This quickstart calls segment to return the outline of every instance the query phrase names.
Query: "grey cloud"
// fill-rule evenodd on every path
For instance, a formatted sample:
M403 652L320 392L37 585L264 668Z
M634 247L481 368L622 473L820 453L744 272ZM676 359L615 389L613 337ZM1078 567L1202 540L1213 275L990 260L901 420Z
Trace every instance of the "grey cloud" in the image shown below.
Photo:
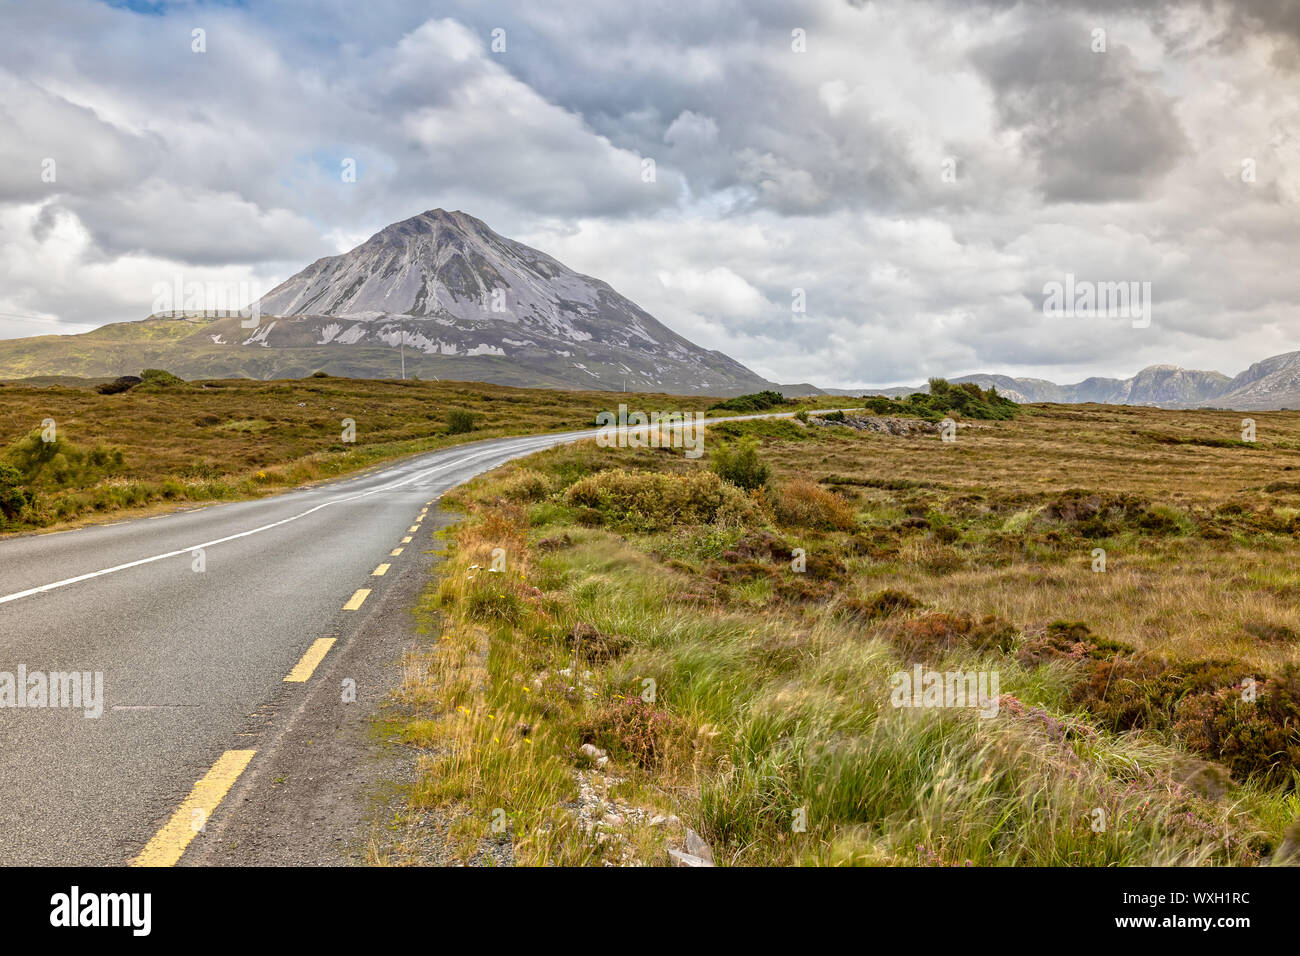
M1019 34L978 51L974 57L997 92L999 113L1004 124L1018 132L1036 161L1045 197L1052 201L1101 202L1140 198L1158 184L1187 150L1189 145L1174 113L1173 101L1156 87L1155 77L1141 70L1128 50L1108 36L1104 53L1092 50L1091 27L1078 20L1042 19Z
M196 193L153 179L128 192L121 193L108 203L89 197L73 197L61 205L76 214L81 223L100 239L100 251L107 257L137 253L161 255L173 260L199 265L249 264L299 257L310 260L330 252L313 224L298 214L282 209L264 209L233 193Z
M0 73L0 202L29 202L42 200L64 192L99 193L136 183L158 162L159 144L154 137L131 133L111 124L89 107L77 104L9 73Z
M718 2L692 6L590 1L524 5L473 0L429 7L399 0L329 0L250 8L188 7L155 18L78 0L16 8L0 50L12 87L0 80L0 132L0 164L0 310L49 312L71 322L141 317L150 283L174 268L281 279L311 260L430 207L460 208L614 286L677 330L774 378L850 386L987 370L1081 378L1159 361L1242 366L1282 342L1300 316L1300 287L1290 264L1297 242L1296 107L1252 55L1290 41L1288 9L1247 0L1232 9L1200 0L1170 7L1124 2L881 2L865 5ZM1034 309L1042 283L1067 271L1099 279L1153 279L1157 322L1141 340L1105 325L1051 325ZM72 158L52 191L29 175L42 136ZM1260 181L1248 187L1234 177L1241 156L1258 157ZM209 54L188 52L191 25L208 27ZM1110 26L1108 54L1090 52L1088 30ZM809 313L790 314L790 287L807 288ZM960 166L955 184L940 180L939 161L952 155ZM488 51L490 29L507 29L507 52ZM808 30L808 53L791 52L789 31ZM342 183L339 162L357 159L359 181ZM641 182L640 158L656 160L656 183Z

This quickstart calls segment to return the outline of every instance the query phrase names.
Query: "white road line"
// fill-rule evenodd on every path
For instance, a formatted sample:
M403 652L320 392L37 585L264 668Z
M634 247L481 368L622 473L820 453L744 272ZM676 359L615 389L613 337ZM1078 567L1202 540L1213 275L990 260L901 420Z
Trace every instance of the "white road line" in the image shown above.
M512 450L518 450L518 445L495 448L462 458L354 496L333 499L315 506L301 513L252 529L209 541L54 582L0 597L1 604L143 565L187 554L273 529L308 516L328 506L357 500L385 491L393 490L466 462Z
M35 595L132 568L187 554L273 529L308 516L328 506L353 501L402 487L458 465L486 457L503 456L503 462L518 456L519 452L538 450L597 436L598 431L561 433L523 438L508 444L491 448L389 483L360 494L324 502L298 514L259 527L220 538L20 591L0 597L0 604ZM790 417L786 414L758 414L707 420L704 424L733 420ZM620 430L630 434L639 431L649 431L649 426L623 426ZM190 511L204 510L201 506Z

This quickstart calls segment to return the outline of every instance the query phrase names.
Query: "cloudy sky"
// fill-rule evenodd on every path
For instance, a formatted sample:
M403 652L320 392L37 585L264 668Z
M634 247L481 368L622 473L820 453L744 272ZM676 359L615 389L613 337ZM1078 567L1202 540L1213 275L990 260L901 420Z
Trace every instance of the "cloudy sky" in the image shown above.
M988 371L1072 381L1165 362L1235 374L1257 359L1300 348L1300 8L1296 0L1173 3L908 0L901 2L419 2L335 0L265 4L0 0L0 338L78 330L148 315L157 282L225 280L267 290L316 258L345 251L385 225L434 207L463 210L581 271L600 277L694 342L726 352L772 380L838 386L914 383L928 375ZM1043 315L1043 286L1069 274L1088 281L1151 282L1152 321ZM792 311L793 289L804 289L806 312ZM355 183L340 174L354 160Z

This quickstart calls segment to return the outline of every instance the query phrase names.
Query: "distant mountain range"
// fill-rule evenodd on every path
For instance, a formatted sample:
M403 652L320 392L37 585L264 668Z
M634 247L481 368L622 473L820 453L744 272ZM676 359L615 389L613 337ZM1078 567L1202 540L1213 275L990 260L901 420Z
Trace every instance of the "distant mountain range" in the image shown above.
M319 259L263 296L256 325L247 328L239 315L184 312L107 325L87 333L0 340L0 378L113 377L156 366L186 378L296 378L320 371L341 376L395 378L404 375L511 385L619 391L630 390L726 396L771 389L790 395L904 394L926 388L822 389L810 384L775 385L721 352L703 349L663 325L600 279L579 274L546 254L501 236L469 214L435 209L386 227L346 254ZM1244 409L1300 408L1300 351L1259 361L1237 377L1156 364L1128 379L1092 378L1067 386L1040 379L981 374L952 379L992 387L1018 402L1098 403Z
M996 387L998 392L1018 402L1089 403L1143 405L1176 408L1214 407L1244 410L1264 410L1300 407L1300 351L1277 355L1254 364L1234 378L1216 371L1187 370L1173 365L1152 365L1125 379L1093 377L1074 384L1060 385L1043 379L1014 377L997 374L975 374L950 379L956 383L973 382L983 388ZM893 396L928 390L926 385L913 387L840 389L826 389L828 393L845 395L882 394Z

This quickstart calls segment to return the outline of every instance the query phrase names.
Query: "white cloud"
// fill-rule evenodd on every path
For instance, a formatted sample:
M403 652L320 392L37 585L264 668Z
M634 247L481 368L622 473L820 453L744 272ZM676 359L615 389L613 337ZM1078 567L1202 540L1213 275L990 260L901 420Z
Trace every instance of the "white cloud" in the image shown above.
M1266 355L1299 347L1300 281L1291 262L1300 243L1300 106L1294 24L1263 1L1229 5L1190 0L1147 12L1116 0L761 4L729 0L644 14L619 2L514 5L493 0L453 0L432 20L421 3L378 0L364 10L340 0L262 8L184 7L151 17L85 0L62 0L15 9L0 54L0 308L79 326L144 317L152 284L175 273L274 284L318 256L344 251L385 225L433 207L460 208L618 289L679 332L776 380L838 385L921 381L926 375L992 371L1066 379L1131 373L1145 363L1172 362L1233 372ZM1064 275L1153 282L1154 324L1139 337L1120 325L1046 322L1034 303L1044 282ZM198 17L208 31L209 53L190 53L189 31ZM1085 47L1095 23L1108 28L1107 54ZM0 334L30 334L36 326L0 319ZM791 27L807 29L807 53L790 50ZM807 290L808 313L790 312L793 287ZM489 50L490 29L507 29L507 52ZM57 158L58 182L40 180L40 160ZM354 158L358 181L343 182L339 164ZM642 159L655 159L655 183L642 181ZM1242 160L1254 160L1256 182L1241 181ZM957 162L955 182L941 175L947 158Z

